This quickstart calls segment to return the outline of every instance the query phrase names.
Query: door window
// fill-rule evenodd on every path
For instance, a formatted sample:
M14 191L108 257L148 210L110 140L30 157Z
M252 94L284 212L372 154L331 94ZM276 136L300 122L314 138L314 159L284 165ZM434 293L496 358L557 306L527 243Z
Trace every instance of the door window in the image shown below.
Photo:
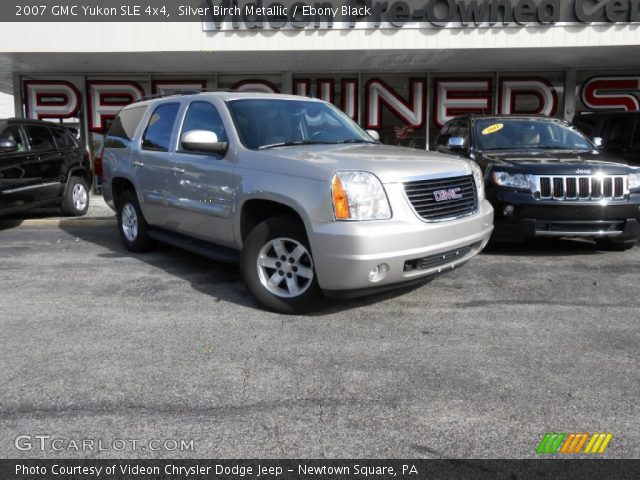
M32 151L38 151L55 150L55 145L52 136L48 128L42 126L28 125L25 127Z
M150 150L168 152L170 145L171 136L180 104L176 103L169 103L158 106L151 116L143 136L142 147L145 150Z
M216 108L211 104L207 102L194 102L189 106L182 129L182 134L194 130L201 130L210 131L216 133L219 142L226 142L227 138L225 130L220 116Z
M26 147L22 134L21 136L20 127L15 125L11 125L4 129L0 135L0 140L9 140L15 142L18 148L18 152L26 151Z
M442 130L437 140L437 145L444 148L448 148L448 142L450 138L455 137L461 137L465 139L467 146L469 141L469 127L467 123L462 121L454 121L445 125Z

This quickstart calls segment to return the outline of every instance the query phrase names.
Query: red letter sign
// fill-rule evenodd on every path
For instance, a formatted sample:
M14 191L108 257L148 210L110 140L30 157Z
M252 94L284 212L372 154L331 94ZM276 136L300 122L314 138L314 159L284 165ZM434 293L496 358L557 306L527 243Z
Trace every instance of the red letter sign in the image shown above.
M636 111L640 110L640 105L637 97L630 93L640 89L640 77L634 76L627 77L596 77L586 82L582 88L581 95L582 101L586 107L592 110L603 110L612 109L628 111Z
M65 81L24 81L24 90L26 114L27 118L35 119L54 118L70 118L75 116L80 108L81 96L77 88L69 82Z

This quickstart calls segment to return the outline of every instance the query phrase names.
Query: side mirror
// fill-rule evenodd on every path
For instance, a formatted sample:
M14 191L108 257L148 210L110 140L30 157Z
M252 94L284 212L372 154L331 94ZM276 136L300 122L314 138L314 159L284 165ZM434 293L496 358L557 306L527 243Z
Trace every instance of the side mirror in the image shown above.
M466 144L466 140L462 137L450 137L448 140L447 144L447 148L453 151L461 151L466 150L467 146Z
M181 148L188 151L221 154L225 153L228 147L228 143L219 141L216 133L204 130L192 130L183 134L181 138Z
M377 130L366 130L366 133L376 141L380 142L380 136Z
M593 137L592 140L593 144L599 149L603 146L604 142L602 137Z
M4 140L0 140L0 152L14 152L18 150L18 147L15 141L6 139Z

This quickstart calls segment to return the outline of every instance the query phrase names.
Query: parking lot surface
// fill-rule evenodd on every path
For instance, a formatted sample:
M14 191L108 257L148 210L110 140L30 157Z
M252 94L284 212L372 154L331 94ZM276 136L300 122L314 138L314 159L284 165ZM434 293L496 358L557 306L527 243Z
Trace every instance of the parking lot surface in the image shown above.
M236 267L220 264L164 245L151 254L134 255L124 251L114 225L18 226L0 232L0 457L121 457L334 458L363 457L444 458L532 458L545 432L613 432L605 457L640 457L640 353L640 247L624 253L598 251L590 242L548 241L493 248L460 269L420 287L357 300L331 302L313 316L283 316L262 311L245 292ZM153 439L194 441L192 450L125 449L74 450L72 441L103 440L103 447L114 447L114 439L138 439L144 447ZM47 435L62 440L55 451L34 441L31 449L16 450L15 439L19 436Z

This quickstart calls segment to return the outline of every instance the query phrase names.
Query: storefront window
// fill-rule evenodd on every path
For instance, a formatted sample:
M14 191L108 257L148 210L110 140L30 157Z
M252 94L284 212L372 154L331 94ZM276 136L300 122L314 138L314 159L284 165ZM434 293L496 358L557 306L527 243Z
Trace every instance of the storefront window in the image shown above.
M282 92L282 74L266 74L264 75L218 75L218 88L223 89L229 89L241 91L261 92L270 93L278 93Z
M640 76L637 72L621 71L605 72L579 72L576 100L576 112L612 110L623 111L640 111Z
M364 117L360 123L366 128L378 131L383 143L423 149L426 147L426 76L414 76L406 75L374 75L363 76L364 102Z

